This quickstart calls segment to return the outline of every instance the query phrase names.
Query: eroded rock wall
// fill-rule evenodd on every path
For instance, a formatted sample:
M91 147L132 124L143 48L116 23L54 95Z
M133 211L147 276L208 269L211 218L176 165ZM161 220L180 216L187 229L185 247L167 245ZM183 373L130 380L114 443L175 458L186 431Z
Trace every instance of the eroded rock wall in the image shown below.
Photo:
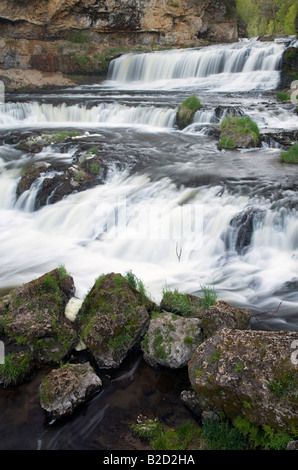
M25 0L21 2L17 0L2 0L0 4L0 70L18 69L23 71L33 69L49 73L59 72L72 74L85 73L105 73L104 67L98 56L109 49L141 47L146 50L156 47L171 47L200 46L208 41L225 42L238 40L238 21L234 2L227 0L54 0ZM90 60L82 59L89 56ZM3 72L3 76L10 74Z

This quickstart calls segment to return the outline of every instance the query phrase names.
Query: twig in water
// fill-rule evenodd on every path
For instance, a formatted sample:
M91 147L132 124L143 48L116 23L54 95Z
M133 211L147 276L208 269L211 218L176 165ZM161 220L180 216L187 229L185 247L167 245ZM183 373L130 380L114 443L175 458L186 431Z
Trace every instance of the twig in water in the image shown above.
M179 261L179 263L181 258L182 252L182 248L180 245L180 249L178 254L178 243L176 243L176 254Z

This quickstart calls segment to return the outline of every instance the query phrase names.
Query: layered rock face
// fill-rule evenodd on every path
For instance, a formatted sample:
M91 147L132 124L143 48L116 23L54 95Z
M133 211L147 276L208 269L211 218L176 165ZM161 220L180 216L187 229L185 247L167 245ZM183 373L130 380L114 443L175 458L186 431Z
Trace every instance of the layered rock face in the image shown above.
M91 73L103 72L100 60L96 60L96 55L111 48L135 47L139 46L150 49L154 46L176 47L185 46L200 46L206 39L219 42L226 42L238 40L238 21L234 3L227 0L182 0L178 2L171 0L59 0L27 0L23 2L11 0L0 2L0 70L16 69L27 70L34 69L49 73L57 72L70 73L86 72ZM81 57L70 57L78 53L79 48ZM10 78L8 73L4 72L1 76ZM93 59L83 60L82 55Z

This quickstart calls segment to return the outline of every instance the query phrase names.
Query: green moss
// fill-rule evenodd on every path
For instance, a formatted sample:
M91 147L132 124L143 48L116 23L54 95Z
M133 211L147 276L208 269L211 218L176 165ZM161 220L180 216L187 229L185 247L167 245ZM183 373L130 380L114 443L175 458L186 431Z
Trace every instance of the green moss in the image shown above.
M233 149L235 148L235 144L233 139L228 137L222 137L219 142L219 146L222 148Z
M192 123L194 116L196 112L197 111L202 108L202 105L200 101L196 95L191 95L190 97L186 98L183 102L178 108L176 117L176 121L179 128L180 129L182 129L186 127Z
M236 134L248 134L252 135L256 143L260 133L259 129L256 123L248 116L244 117L234 116L229 116L221 122L221 126L220 127L221 131L225 130L225 129L235 133Z
M276 92L276 97L278 101L290 101L291 98L287 93L283 92L278 91L280 92Z
M289 150L282 152L280 156L281 162L286 163L298 163L298 144L296 143L291 146Z

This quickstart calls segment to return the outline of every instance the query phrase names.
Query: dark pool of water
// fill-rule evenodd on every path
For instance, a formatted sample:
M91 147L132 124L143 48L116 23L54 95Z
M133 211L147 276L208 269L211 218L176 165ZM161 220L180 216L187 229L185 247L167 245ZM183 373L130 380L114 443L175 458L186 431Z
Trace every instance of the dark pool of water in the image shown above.
M46 367L36 371L29 381L17 387L5 389L0 389L0 407L1 411L0 432L0 450L145 450L150 448L134 436L130 428L130 424L135 423L139 414L158 417L164 424L175 427L184 422L194 419L193 414L181 403L180 392L188 387L187 368L173 371L166 369L155 370L146 363L140 353L134 351L126 359L120 368L114 371L102 370L98 372L103 384L102 390L87 403L79 407L71 416L51 423L46 416L40 405L39 396L39 386L45 375L49 372L50 368Z

